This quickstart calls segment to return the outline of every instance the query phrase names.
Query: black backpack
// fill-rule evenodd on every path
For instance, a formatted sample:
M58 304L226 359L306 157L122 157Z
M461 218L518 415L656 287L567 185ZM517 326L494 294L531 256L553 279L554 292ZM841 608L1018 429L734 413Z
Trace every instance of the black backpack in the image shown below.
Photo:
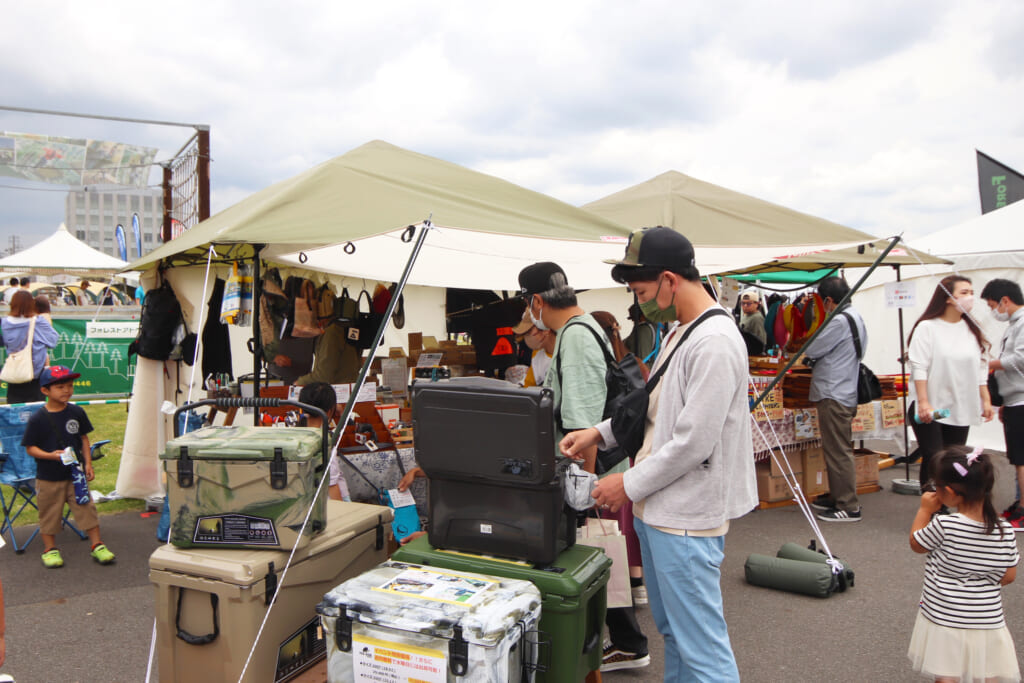
M138 336L129 346L129 355L134 353L149 359L164 361L169 359L174 345L173 337L176 329L183 321L181 308L177 298L169 283L165 281L158 288L148 291L142 308Z
M605 377L606 387L606 398L602 419L607 419L613 416L625 396L637 389L642 389L645 385L642 371L635 355L628 353L619 362L614 359L603 336L590 326L582 322L570 322L558 333L562 335L569 326L581 325L591 332L604 354L607 368ZM595 468L598 474L605 473L626 458L628 454L620 445L608 450L598 450ZM554 361L560 387L562 382L559 354ZM564 433L559 406L555 412L555 418L561 431Z

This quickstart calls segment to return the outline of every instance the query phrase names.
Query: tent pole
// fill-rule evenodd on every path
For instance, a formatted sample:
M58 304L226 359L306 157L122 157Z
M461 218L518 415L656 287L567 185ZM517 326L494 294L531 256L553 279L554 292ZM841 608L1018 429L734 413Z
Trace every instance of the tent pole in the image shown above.
M900 360L901 372L904 379L904 384L901 397L902 401L904 445L905 479L901 481L893 480L893 491L897 493L904 493L910 495L918 495L920 491L920 482L910 478L910 467L911 455L909 449L909 436L907 396L909 383L906 372L906 358L903 309L901 305L898 309L898 320L900 344ZM897 282L901 282L901 269L899 263L895 267Z
M427 234L431 228L430 220L426 219L419 227L420 231L400 279L392 296L381 323L377 330L365 360L352 387L349 399L331 437L330 445L331 451L339 441L354 408L358 394L361 390L374 359L374 354L380 343L392 317ZM417 226L409 226L401 239L407 242L411 240Z
M880 264L900 240L900 236L895 236L864 274L841 301L837 303L836 308L826 318L818 328L804 343L801 347L801 351L809 345L822 331L844 305L849 302L853 295ZM784 378L785 374L795 363L801 354L797 351L779 371L772 380L751 405L750 412L754 411L776 385Z
M253 310L252 315L253 337L253 346L251 350L253 358L253 394L255 398L260 398L260 382L262 346L262 341L260 333L260 322L259 317L262 294L260 264L260 254L264 244L254 244L253 271ZM254 426L260 426L260 409L253 409Z

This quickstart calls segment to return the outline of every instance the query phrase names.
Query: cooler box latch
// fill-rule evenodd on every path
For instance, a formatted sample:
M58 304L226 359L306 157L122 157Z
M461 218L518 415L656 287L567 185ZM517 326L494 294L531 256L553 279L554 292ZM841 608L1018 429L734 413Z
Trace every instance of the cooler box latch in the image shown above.
M265 577L265 605L269 606L272 601L278 585L278 578L276 574L274 562L268 562L268 572Z
M192 460L189 456L187 446L181 446L178 467L178 483L181 488L190 488L194 481Z
M449 644L449 668L452 674L457 677L465 676L468 669L468 643L463 637L463 631L461 626L457 624L453 626L453 634Z
M271 488L277 490L281 490L285 488L287 484L287 465L283 458L283 451L281 447L275 447L274 452L274 458L270 464Z
M339 651L346 652L350 652L352 648L352 618L348 616L348 611L346 605L342 604L337 606L340 611L336 624L335 639Z

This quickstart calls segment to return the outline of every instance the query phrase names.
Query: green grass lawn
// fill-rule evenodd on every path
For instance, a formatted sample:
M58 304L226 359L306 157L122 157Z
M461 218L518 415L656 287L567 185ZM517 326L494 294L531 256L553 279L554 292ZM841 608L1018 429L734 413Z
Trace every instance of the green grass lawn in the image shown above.
M95 479L90 483L91 489L107 494L114 490L121 457L127 414L127 404L83 406L95 430L89 436L92 443L109 438L111 443L103 447L104 457L94 464ZM145 501L133 499L123 499L114 501L98 503L97 508L101 515L130 510L145 510ZM35 509L26 509L17 519L16 526L20 526L38 523L38 515ZM6 501L10 502L13 491L8 487L2 486Z

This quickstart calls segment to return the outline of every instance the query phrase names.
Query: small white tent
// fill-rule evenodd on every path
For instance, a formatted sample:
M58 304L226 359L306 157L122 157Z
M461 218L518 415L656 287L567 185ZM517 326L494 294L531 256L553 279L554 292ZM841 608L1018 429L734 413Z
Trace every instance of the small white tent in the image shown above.
M128 266L127 262L94 249L69 233L63 222L53 234L34 245L14 254L0 259L0 269L38 272L111 273L119 272Z

